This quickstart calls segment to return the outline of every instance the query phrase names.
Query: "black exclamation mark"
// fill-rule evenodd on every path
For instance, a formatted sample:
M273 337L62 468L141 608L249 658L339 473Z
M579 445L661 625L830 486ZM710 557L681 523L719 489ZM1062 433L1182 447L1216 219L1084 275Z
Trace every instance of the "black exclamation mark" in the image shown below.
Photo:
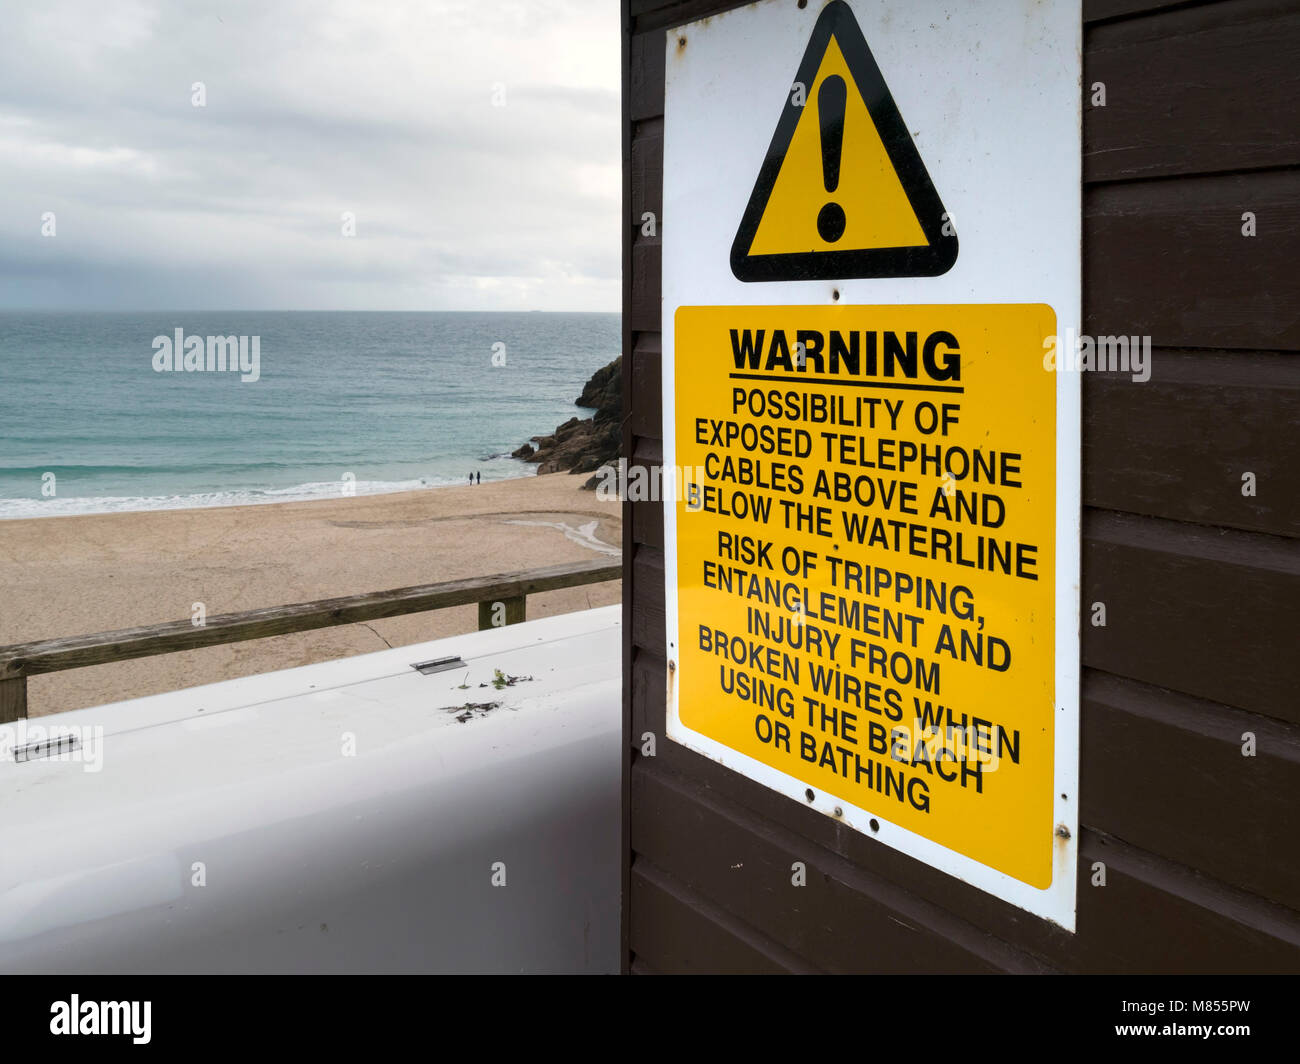
M839 183L846 105L846 85L842 77L833 74L823 81L818 92L818 103L824 188L829 193L835 193ZM825 242L834 243L843 235L846 225L846 217L843 209L835 202L831 201L822 206L817 219L817 230Z

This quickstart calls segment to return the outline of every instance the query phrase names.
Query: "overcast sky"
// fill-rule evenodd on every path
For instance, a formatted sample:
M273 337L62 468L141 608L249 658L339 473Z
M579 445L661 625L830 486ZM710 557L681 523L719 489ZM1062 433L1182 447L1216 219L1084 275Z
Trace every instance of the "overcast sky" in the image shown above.
M138 309L617 310L619 303L619 4L601 0L5 0L0 55L0 308ZM344 211L355 214L355 237L342 236ZM193 106L193 83L202 81L207 106ZM45 212L54 212L55 236L41 235Z

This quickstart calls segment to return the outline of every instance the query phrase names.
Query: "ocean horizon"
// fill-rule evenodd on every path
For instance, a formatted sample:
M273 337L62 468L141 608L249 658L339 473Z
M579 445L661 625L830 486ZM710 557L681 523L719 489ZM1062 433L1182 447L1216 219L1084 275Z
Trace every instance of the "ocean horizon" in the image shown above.
M620 314L595 312L81 311L0 311L0 519L238 505L394 492L465 483L471 473L486 481L533 476L537 467L509 456L531 436L550 434L561 421L593 413L573 403L592 373L618 356L621 346Z

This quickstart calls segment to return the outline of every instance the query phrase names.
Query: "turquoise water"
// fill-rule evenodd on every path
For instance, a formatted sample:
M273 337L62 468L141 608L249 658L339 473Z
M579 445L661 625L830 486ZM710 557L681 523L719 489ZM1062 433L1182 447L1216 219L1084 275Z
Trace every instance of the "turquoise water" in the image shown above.
M251 503L339 495L347 484L358 495L465 482L471 470L488 480L531 475L535 467L510 458L508 452L572 416L590 415L572 403L593 371L618 356L620 315L547 313L164 312L124 313L0 312L0 518ZM230 370L156 371L154 364L167 350L154 339L177 331L205 339L209 336L247 336L245 368L251 366L252 337L259 337L256 381Z

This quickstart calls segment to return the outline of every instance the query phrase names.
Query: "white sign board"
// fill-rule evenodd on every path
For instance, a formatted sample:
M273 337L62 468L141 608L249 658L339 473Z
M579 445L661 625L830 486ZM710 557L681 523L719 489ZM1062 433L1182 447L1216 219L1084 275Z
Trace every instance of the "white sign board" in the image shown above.
M955 0L838 0L828 3L768 0L667 31L663 229L663 387L665 483L678 488L665 499L669 738L832 818L1069 930L1074 930L1078 792L1080 437L1078 373L1058 371L1054 352L1080 329L1080 201L1081 19L1078 0L972 3Z

